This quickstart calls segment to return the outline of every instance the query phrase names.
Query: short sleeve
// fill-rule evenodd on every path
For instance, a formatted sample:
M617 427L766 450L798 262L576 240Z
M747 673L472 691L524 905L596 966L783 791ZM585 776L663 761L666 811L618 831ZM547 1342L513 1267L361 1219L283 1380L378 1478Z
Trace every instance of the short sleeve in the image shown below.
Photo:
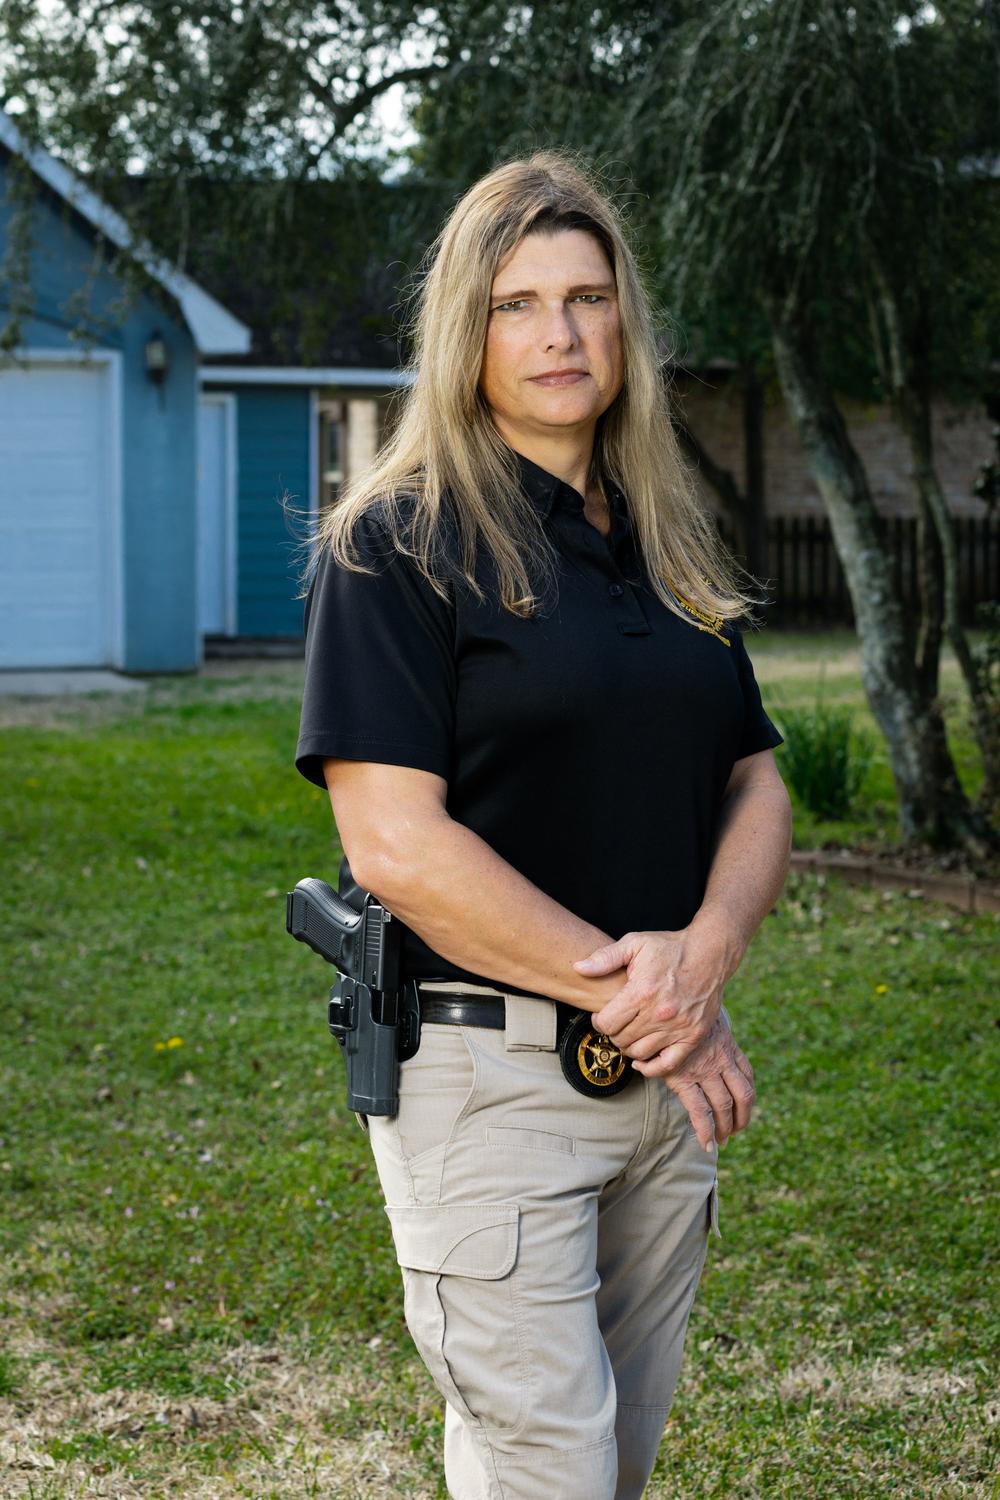
M735 759L740 759L768 748L773 748L784 742L784 738L766 714L750 658L740 631L734 625L731 629L731 638L744 704L743 726Z
M378 570L372 575L343 568L324 551L312 580L305 604L305 679L295 766L306 779L325 789L322 760L331 756L409 766L451 779L456 682L453 607L435 591L411 559L396 551L373 511L358 522L355 537L362 562Z

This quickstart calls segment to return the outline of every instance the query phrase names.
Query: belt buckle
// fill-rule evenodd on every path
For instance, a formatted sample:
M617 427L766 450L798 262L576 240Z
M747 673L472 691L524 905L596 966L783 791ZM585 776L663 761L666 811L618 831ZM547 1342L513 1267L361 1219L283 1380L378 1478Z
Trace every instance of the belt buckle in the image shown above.
M564 1076L574 1089L588 1097L608 1098L621 1092L637 1075L628 1058L607 1034L598 1031L593 1025L590 1012L580 1011L566 1026L559 1044L559 1055Z

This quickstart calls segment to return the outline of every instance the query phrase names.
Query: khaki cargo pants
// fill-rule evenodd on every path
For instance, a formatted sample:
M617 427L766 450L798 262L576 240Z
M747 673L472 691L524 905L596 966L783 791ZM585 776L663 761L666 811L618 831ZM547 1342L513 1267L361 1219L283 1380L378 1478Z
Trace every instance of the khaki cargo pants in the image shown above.
M556 1009L550 1000L507 996L505 1029L425 1024L418 1054L401 1066L399 1112L395 1118L370 1117L369 1133L403 1280L405 1321L445 1405L445 1475L452 1500L633 1500L644 1494L678 1379L687 1322L717 1216L717 1154L700 1146L683 1105L661 1081L638 1078L611 1100L588 1100L565 1081L555 1047ZM434 990L499 994L489 988L440 982Z

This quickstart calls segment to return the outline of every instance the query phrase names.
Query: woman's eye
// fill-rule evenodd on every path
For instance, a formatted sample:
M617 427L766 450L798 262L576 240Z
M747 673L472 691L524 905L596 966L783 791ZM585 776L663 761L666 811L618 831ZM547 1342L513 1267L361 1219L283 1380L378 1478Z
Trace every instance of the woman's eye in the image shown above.
M521 307L526 305L525 299L514 299L496 306L493 311L504 311ZM578 294L573 300L584 301L591 305L605 300L602 294Z

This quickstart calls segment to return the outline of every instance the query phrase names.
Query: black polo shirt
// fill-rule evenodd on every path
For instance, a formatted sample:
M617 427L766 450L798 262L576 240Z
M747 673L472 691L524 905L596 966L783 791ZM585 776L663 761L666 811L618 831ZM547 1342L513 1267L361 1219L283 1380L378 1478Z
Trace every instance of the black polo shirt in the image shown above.
M584 516L583 499L574 488L518 454L522 484L558 548L558 590L546 593L540 614L520 620L497 604L486 559L476 569L488 598L478 603L458 574L450 574L450 603L439 597L410 560L395 552L376 513L368 513L357 532L365 561L379 567L377 577L354 573L321 559L307 597L305 687L295 765L306 778L323 788L322 758L332 756L409 766L437 773L448 781L446 810L555 901L617 938L630 929L680 929L689 923L702 903L721 800L735 761L783 741L765 712L741 634L730 623L716 630L708 620L679 618L656 599L638 554L625 498L617 489L609 497L613 532L606 540ZM407 929L403 974L497 985L497 979L457 968ZM357 907L362 899L345 857L340 867L340 893Z

